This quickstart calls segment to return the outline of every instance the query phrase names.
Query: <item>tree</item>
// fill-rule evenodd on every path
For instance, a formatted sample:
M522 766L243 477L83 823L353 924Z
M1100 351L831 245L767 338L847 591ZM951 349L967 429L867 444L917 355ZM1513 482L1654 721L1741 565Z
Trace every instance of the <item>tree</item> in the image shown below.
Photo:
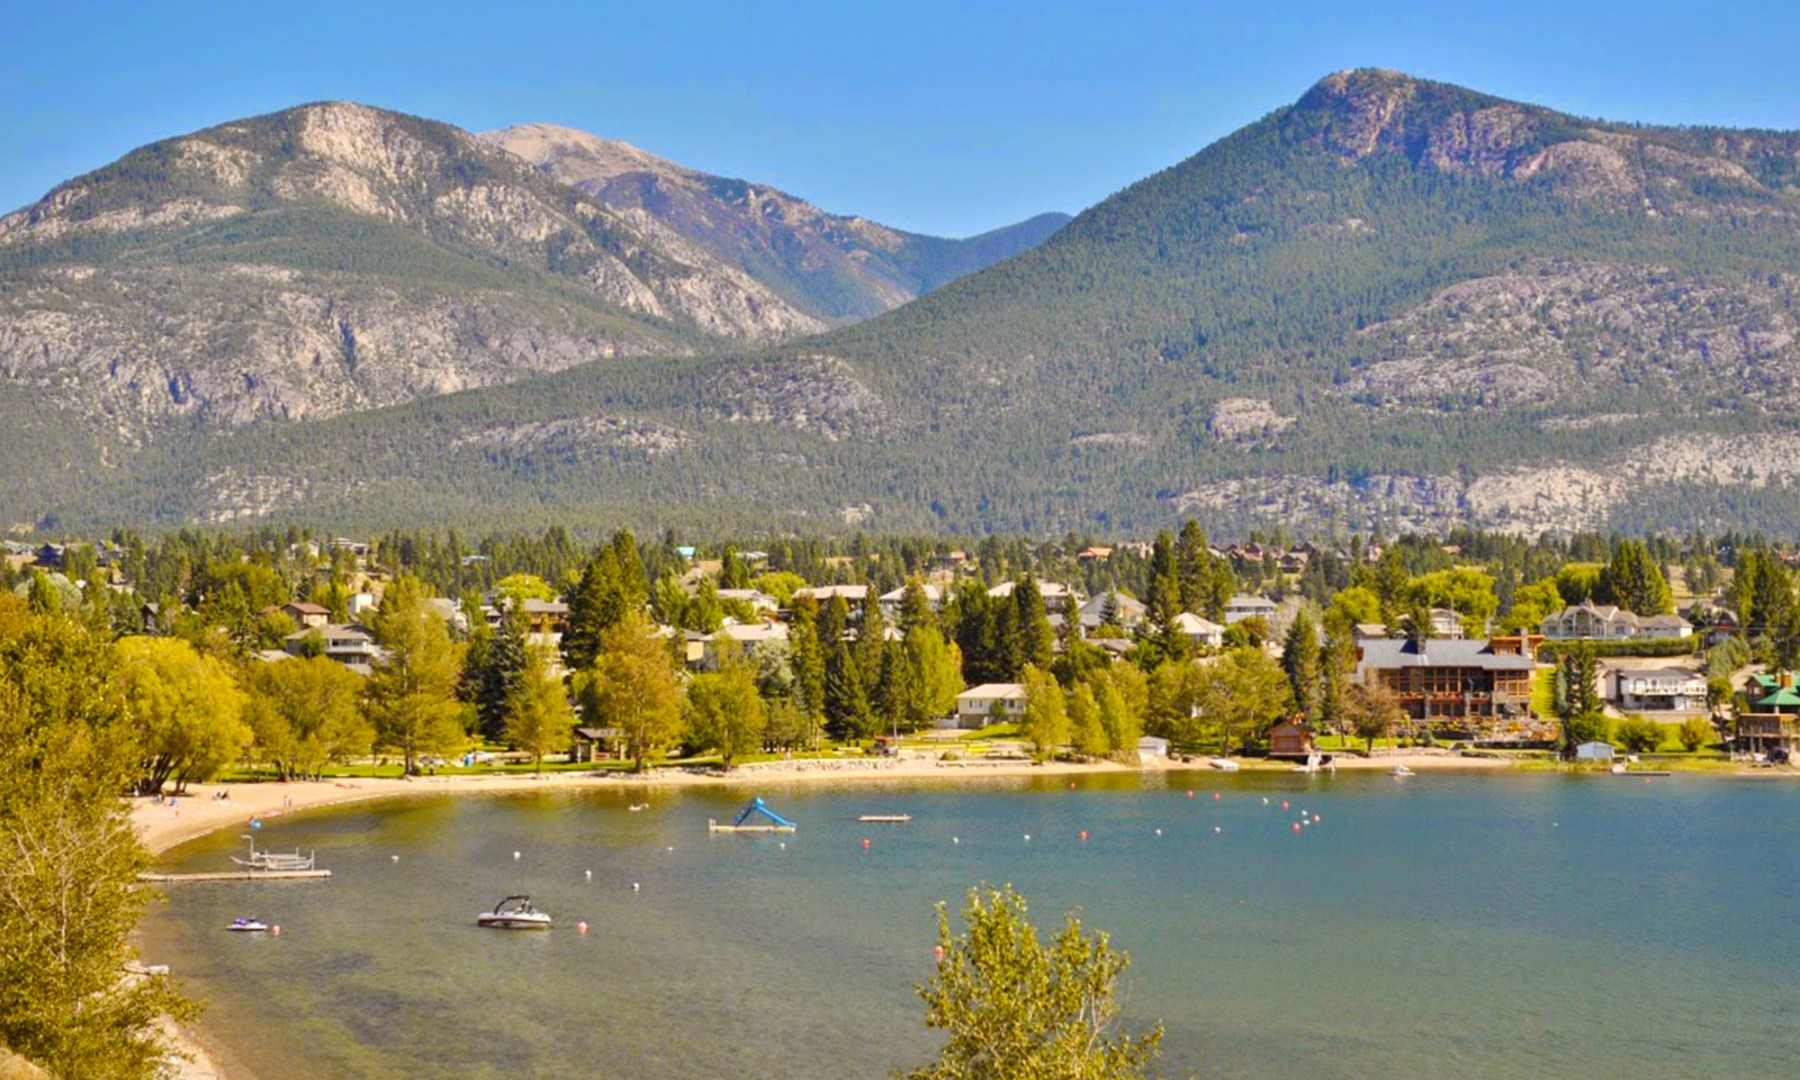
M1356 736L1365 740L1366 748L1372 752L1375 739L1386 737L1402 717L1401 710L1392 692L1378 683L1353 685L1348 696L1350 723Z
M516 573L507 576L495 583L494 592L506 602L505 606L512 609L520 608L525 600L553 601L556 597L555 590L536 574Z
M1259 737L1275 721L1290 712L1293 706L1291 688L1281 667L1259 648L1240 648L1227 651L1220 658L1203 669L1205 681L1200 692L1197 708L1202 719L1216 727L1222 745L1228 748L1251 738Z
M1716 735L1712 723L1703 717L1695 716L1686 719L1681 725L1678 732L1678 739L1684 750L1692 753L1709 744Z
M1174 622L1182 610L1180 585L1177 573L1173 539L1165 529L1157 535L1153 548L1149 570L1149 582L1145 597L1146 608L1141 636L1144 643L1150 646L1146 658L1147 666L1152 667L1166 659L1179 659L1186 655L1187 641Z
M961 672L961 659L954 644L947 643L939 632L931 626L918 626L907 631L902 647L902 656L908 672L902 683L905 692L901 696L901 720L910 727L920 728L954 711L957 697L964 688Z
M1466 637L1480 637L1485 635L1498 603L1493 575L1461 567L1426 574L1413 580L1408 591L1416 606L1444 608L1457 613Z
M1615 734L1622 745L1631 753L1645 753L1655 750L1661 743L1663 734L1661 725L1639 714L1629 714L1616 725Z
M564 682L555 669L552 650L547 646L535 646L527 651L526 664L510 690L505 705L503 736L514 748L531 753L535 772L541 773L545 754L568 751L573 741L573 716Z
M215 657L201 655L180 638L127 638L118 643L121 679L126 702L139 727L141 755L139 790L144 793L158 792L172 778L179 791L191 782L208 780L250 745L253 735L242 719L245 699L229 669Z
M1086 934L1072 913L1048 943L1041 941L1031 922L1025 899L1010 889L971 890L962 914L965 933L954 935L945 904L937 905L939 964L930 981L916 989L926 1006L926 1025L948 1033L936 1062L909 1073L910 1080L1131 1080L1143 1076L1158 1056L1162 1030L1158 1024L1135 1038L1118 1032L1118 980L1129 964L1128 956L1113 949L1106 933Z
M810 730L816 732L825 715L825 655L819 638L813 613L802 607L795 611L790 627L790 647L792 675L792 703Z
M592 667L597 657L602 632L622 622L634 606L634 595L614 549L608 546L586 563L576 586L568 598L569 613L561 643L565 666L574 672Z
M472 696L480 732L490 739L502 739L510 716L510 707L516 693L524 683L531 660L528 638L528 623L521 609L513 608L504 613L497 631L480 640L481 647L467 650L470 671L467 676L472 683Z
M643 771L647 762L678 742L683 731L681 702L672 657L663 643L651 636L649 626L635 614L602 634L600 654L593 668L576 676L576 692L585 718L595 725L619 728L637 771Z
M829 734L840 740L858 739L868 733L871 714L867 695L854 656L844 642L839 641L827 652L823 686L824 714Z
M258 758L273 765L283 780L318 775L327 762L344 762L369 753L376 733L362 711L362 678L344 666L321 656L253 664L246 681L248 696L245 717L253 733Z
M1628 540L1616 544L1612 559L1600 576L1597 591L1599 599L1643 616L1667 614L1672 610L1672 594L1662 569L1642 541Z
M40 1064L56 1077L101 1080L149 1080L162 1074L172 1055L159 1026L160 1015L187 1017L194 1011L161 976L121 979L121 968L134 958L129 939L142 909L155 895L136 880L148 862L120 795L135 776L139 759L135 728L117 672L118 658L101 636L70 620L33 614L29 602L0 597L0 1043Z
M1026 697L1022 722L1023 732L1031 742L1038 758L1045 759L1070 740L1070 725L1062 687L1048 671L1029 665L1021 675Z
M1042 594L1034 577L1028 572L1015 583L1011 596L1013 638L1010 650L1010 663L1015 673L1021 673L1028 665L1048 670L1054 656L1054 636Z
M1564 717L1597 714L1603 709L1598 688L1600 669L1597 653L1591 643L1578 642L1571 645L1562 653L1557 671L1562 709Z
M1226 608L1236 587L1235 576L1228 562L1210 551L1208 540L1196 521L1190 519L1182 527L1175 547L1175 567L1180 603L1183 609L1201 615L1214 622L1223 622Z
M1598 712L1585 712L1569 716L1563 720L1564 750L1571 757L1577 747L1587 742L1604 741L1607 736L1609 724L1605 716Z
M418 578L402 577L391 582L372 622L373 635L386 652L365 683L365 700L376 729L378 746L401 754L404 775L416 774L420 755L453 753L466 738L463 726L464 707L457 699L460 658L444 621L429 608L427 587Z
M753 668L739 656L725 658L717 671L697 674L688 688L687 707L689 738L694 745L719 751L725 768L730 769L739 756L760 750L768 720L764 704L758 693Z
M1102 757L1109 751L1109 742L1101 720L1100 708L1091 684L1081 682L1070 691L1067 707L1071 745L1076 754L1084 758Z
M1322 661L1318 632L1310 614L1303 607L1296 616L1285 639L1282 666L1289 680L1294 698L1301 713L1310 720L1317 721L1320 713Z
M1381 599L1372 589L1362 586L1352 586L1339 592L1331 601L1326 620L1328 625L1335 621L1341 621L1346 625L1381 623L1384 619Z
M1502 623L1502 628L1510 632L1536 632L1545 619L1561 611L1566 605L1559 591L1554 578L1545 578L1515 589L1512 606Z

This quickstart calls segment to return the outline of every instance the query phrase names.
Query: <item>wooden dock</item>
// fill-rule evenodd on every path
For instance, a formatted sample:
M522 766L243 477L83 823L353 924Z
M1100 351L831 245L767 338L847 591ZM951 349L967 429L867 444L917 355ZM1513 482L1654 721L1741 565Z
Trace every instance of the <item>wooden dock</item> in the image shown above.
M899 824L910 823L913 819L910 814L870 814L858 816L857 821L864 823L882 823Z
M744 825L722 824L710 819L708 823L709 832L717 833L780 834L790 834L796 831L795 827L791 825Z
M218 882L318 880L331 878L331 871L327 869L308 869L304 870L242 870L190 873L166 873L146 872L139 875L139 881L156 884Z

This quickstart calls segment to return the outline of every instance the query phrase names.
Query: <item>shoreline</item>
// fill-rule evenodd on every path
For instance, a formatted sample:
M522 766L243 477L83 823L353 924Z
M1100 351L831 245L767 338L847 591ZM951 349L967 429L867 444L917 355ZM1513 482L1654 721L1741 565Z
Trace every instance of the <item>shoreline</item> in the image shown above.
M599 790L727 787L756 782L812 784L835 781L865 782L946 779L965 780L1176 772L1200 772L1226 777L1249 774L1294 775L1289 764L1246 761L1239 773L1210 770L1204 761L1159 760L1133 767L1112 762L1079 763L1008 761L943 762L935 758L893 759L848 758L763 762L740 766L730 773L665 769L645 774L611 773L482 774L438 777L303 781L257 781L195 785L171 807L138 797L130 810L135 831L153 858L187 842L254 820L272 820L303 812L381 800L442 795L500 794L547 790ZM1522 770L1521 763L1505 758L1471 758L1442 753L1388 754L1369 758L1340 755L1336 763L1342 772L1384 772L1402 763L1416 772L1481 773ZM249 1080L240 1074L228 1074L208 1047L202 1025L165 1025L174 1049L188 1058L176 1065L170 1080ZM1730 778L1758 778L1770 775L1800 775L1794 770L1740 770L1695 770L1694 774Z

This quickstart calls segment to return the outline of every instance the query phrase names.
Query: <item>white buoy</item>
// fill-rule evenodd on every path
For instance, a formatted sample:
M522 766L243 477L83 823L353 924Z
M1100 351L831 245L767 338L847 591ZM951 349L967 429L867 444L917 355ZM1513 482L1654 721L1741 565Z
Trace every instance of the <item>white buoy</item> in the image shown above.
M401 860L399 855L391 855L391 862L397 863Z
M1215 834L1222 834L1222 828L1215 825L1214 830Z
M786 846L784 842L778 842L778 848L784 851Z
M953 837L952 839L953 845L960 844L960 840L959 837Z
M1262 800L1263 805L1270 805L1270 799L1265 796Z
M674 850L673 846L668 846L667 851L672 853Z
M1023 839L1028 843L1031 839L1030 834L1024 834Z
M590 870L584 871L585 879L591 881L594 873Z
M514 861L519 861L521 858L521 852L517 851L512 852L512 857Z
M1159 837L1163 835L1163 829L1159 828L1154 829L1155 835Z
M641 891L641 883L634 882L632 886L634 893Z

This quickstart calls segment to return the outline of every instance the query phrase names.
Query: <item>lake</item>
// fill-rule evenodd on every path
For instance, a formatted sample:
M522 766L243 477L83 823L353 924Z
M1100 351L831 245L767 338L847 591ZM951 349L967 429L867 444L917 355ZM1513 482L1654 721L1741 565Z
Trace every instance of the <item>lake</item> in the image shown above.
M751 789L659 791L639 814L629 790L422 798L319 812L265 823L261 847L317 849L330 882L171 885L142 930L145 960L168 963L208 1003L204 1023L228 1067L262 1080L560 1078L874 1080L929 1060L936 1043L911 987L930 973L936 901L958 905L971 884L1010 882L1027 895L1041 929L1072 908L1132 956L1125 997L1127 1021L1165 1020L1164 1074L1220 1080L1573 1076L1739 1078L1793 1075L1800 1011L1800 784L1698 777L1649 780L1538 774L1379 776L1151 773L1084 778L913 783L767 784L755 790L800 826L791 837L708 835L707 818L728 819ZM526 892L558 921L547 934L479 930L473 917L511 892ZM162 869L222 870L245 844L231 830L176 849ZM279 938L224 933L231 918L255 915L282 928ZM913 813L909 825L857 824L862 813ZM1323 820L1293 834L1300 810Z

